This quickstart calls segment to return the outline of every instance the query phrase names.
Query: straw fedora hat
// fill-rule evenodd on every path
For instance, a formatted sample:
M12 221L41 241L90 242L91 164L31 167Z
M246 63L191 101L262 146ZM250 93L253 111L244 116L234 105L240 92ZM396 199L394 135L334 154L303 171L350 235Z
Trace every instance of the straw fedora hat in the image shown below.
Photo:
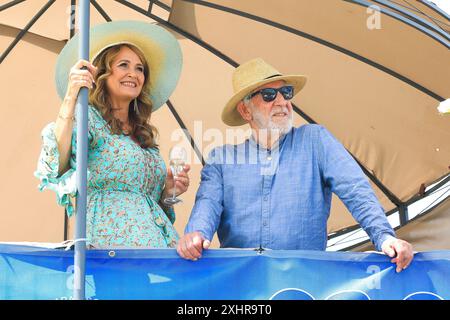
M150 80L146 88L142 88L148 92L153 105L153 111L157 110L167 101L174 90L178 81L181 72L182 62L182 55L180 47L174 36L163 28L153 24L136 21L116 21L100 24L95 26L90 29L90 45L89 60L92 62L97 55L107 48L119 44L129 44L133 45L142 51L147 60L150 71ZM55 74L55 79L58 95L63 99L66 93L68 82L68 76L71 68L78 60L78 34L66 43L57 60Z
M235 93L231 99L228 102L222 112L222 121L229 126L239 126L246 123L237 110L236 105L249 94L257 88L268 83L276 81L283 80L289 85L294 86L294 95L298 93L304 86L307 78L302 75L281 75L280 72L260 58L256 58L241 65L234 71L232 80L233 88Z

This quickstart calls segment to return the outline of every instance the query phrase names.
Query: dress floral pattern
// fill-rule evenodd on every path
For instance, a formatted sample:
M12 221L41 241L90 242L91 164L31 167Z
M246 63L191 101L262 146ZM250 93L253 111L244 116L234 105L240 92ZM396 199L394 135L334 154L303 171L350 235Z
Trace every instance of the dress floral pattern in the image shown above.
M158 203L163 190L166 177L166 166L157 148L142 149L130 136L111 134L107 124L96 108L89 106L88 111L88 172L86 232L89 243L97 247L149 247L160 248L175 247L179 237L173 226L175 219L175 212L171 209L163 210ZM58 177L59 156L54 129L56 123L52 122L45 127L42 132L43 143L35 176L40 179L39 190L49 189L56 192L58 204L66 207L68 216L73 215L74 209L71 199L76 196L75 168L76 164L76 124L75 122L72 138L72 155L70 161L70 170Z

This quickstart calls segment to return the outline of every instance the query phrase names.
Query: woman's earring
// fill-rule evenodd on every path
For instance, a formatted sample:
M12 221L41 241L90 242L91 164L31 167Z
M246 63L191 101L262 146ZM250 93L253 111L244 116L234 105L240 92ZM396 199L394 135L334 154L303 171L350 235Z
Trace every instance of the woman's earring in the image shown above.
M137 98L135 98L134 103L134 110L137 115L139 115L139 111L138 107Z

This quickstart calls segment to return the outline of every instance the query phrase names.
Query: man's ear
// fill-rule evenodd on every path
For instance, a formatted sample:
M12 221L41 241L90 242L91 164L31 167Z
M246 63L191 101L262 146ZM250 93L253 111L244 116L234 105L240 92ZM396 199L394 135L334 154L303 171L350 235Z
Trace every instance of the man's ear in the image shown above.
M240 101L237 105L237 110L240 114L243 119L247 121L249 121L253 119L250 109L245 105L243 101Z

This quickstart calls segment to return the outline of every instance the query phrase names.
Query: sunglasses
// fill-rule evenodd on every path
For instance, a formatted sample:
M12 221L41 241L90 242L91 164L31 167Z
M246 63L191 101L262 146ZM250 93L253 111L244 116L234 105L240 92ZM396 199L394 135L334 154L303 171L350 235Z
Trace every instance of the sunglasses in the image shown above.
M253 98L256 94L261 94L263 99L265 102L269 102L274 101L279 91L285 100L290 100L292 99L294 94L294 90L293 86L287 85L289 86L285 86L278 88L265 88L257 91L248 95L247 98L249 99Z

